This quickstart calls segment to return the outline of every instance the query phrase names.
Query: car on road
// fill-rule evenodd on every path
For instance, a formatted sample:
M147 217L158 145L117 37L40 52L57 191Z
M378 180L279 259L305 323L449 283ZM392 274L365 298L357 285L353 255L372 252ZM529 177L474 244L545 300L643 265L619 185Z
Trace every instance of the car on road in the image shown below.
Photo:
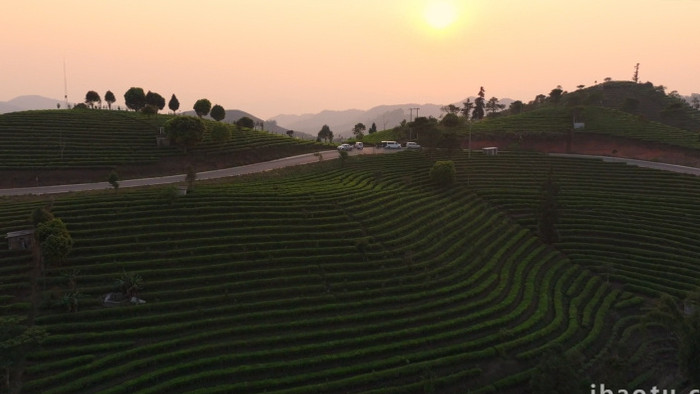
M354 147L355 149L362 150L364 146L363 143L358 141L359 142L355 142Z
M386 143L384 146L385 149L401 149L401 145L395 141L386 141Z
M421 149L421 145L420 145L415 142L409 141L410 142L406 142L405 147L407 149L412 149L419 150Z
M340 151L351 151L353 148L350 144L344 143L340 145L336 148Z

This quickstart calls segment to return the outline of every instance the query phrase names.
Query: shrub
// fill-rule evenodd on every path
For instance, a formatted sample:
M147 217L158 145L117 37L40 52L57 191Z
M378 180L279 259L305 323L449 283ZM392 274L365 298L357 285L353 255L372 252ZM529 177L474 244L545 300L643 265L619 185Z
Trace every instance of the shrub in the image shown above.
M432 167L430 171L430 178L432 182L438 186L442 187L446 187L450 186L455 182L456 174L455 166L453 161L436 161Z

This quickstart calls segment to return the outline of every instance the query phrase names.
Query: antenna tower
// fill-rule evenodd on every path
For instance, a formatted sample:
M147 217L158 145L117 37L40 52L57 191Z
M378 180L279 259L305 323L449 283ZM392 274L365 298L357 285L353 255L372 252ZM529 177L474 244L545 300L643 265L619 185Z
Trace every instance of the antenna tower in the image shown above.
M66 63L64 58L63 64L64 84L64 97L66 108L68 108L67 89Z

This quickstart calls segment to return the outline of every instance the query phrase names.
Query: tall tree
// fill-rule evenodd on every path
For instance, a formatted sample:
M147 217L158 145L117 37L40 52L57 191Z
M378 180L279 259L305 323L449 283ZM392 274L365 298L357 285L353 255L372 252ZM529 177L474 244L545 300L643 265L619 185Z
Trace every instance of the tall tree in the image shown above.
M511 103L509 107L510 114L513 115L521 113L523 109L523 102L519 100L516 100Z
M146 104L146 96L142 88L138 87L131 87L124 95L125 103L126 107L135 111L140 111Z
M55 218L48 221L41 223L37 227L37 237L44 262L51 264L61 264L70 252L74 242L64 222L61 219Z
M450 105L443 106L440 108L442 112L444 112L447 114L451 113L454 114L458 114L460 111L460 107L457 106L453 104L448 104Z
M551 90L549 96L549 100L553 103L559 103L563 94L563 90L562 90L561 86L557 86L557 87Z
M639 69L640 63L636 63L635 68L635 69L632 80L636 83L638 83L639 79Z
M482 120L485 114L485 91L483 87L480 87L480 90L474 104L474 108L472 112L472 120Z
M216 104L218 105L215 105L211 108L210 115L214 120L219 121L223 120L225 118L226 114L224 108L220 105Z
M329 126L324 124L318 134L318 136L317 140L323 139L326 142L332 142L333 138L333 134L329 127Z
M493 97L489 99L485 105L486 110L491 113L494 113L501 110L505 108L505 104L500 104L498 99L495 97Z
M16 317L4 316L0 318L0 366L4 371L4 377L2 386L0 386L0 392L19 392L19 389L15 390L11 381L12 371L21 366L26 354L36 349L45 339L48 335L44 328L37 326L28 326L24 324Z
M471 113L474 107L474 103L472 103L470 99L467 99L467 101L463 103L463 107L459 110L465 118L469 119Z
M94 104L97 103L101 103L101 99L98 93L95 91L90 90L86 93L85 102L88 105L92 108L94 108Z
M688 293L682 310L678 305L675 298L667 294L662 294L655 307L648 312L647 318L666 327L670 332L677 343L678 350L677 354L680 370L692 384L700 384L700 308L700 294L696 290ZM689 310L684 310L687 305Z
M108 108L109 109L111 110L111 106L116 100L114 93L109 90L105 93L104 98L105 102L107 102Z
M211 109L211 102L207 99L200 99L195 102L193 108L198 117L200 117L208 115Z
M145 97L146 106L147 105L157 109L158 110L162 110L165 106L165 100L160 94L153 92L149 90Z
M188 116L181 116L168 120L165 124L165 130L171 142L182 147L185 153L187 153L188 148L192 148L202 140L206 127L201 118Z
M377 128L376 123L373 122L369 130L368 131L369 134L373 134L373 133L377 132Z
M364 137L364 133L362 133L366 130L366 126L362 123L357 123L353 128L353 135L354 133L356 140L360 140Z
M179 108L180 103L179 102L179 101L175 95L176 94L172 94L171 98L168 104L169 109L173 111L173 113L177 113L176 112Z

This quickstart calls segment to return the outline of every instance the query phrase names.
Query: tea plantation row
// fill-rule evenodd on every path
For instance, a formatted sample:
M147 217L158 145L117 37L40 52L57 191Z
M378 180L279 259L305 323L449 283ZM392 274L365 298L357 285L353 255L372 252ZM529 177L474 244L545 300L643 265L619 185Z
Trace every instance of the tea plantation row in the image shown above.
M555 343L584 359L580 369L590 376L605 379L604 361L624 353L629 382L645 382L666 372L670 345L644 337L643 296L669 291L679 296L694 286L697 269L688 256L696 251L692 241L699 217L692 211L700 184L695 178L594 161L508 153L493 157L461 154L450 157L457 164L457 184L448 190L436 189L427 178L433 160L449 158L411 151L392 155L368 155L265 174L197 185L192 194L175 198L163 187L58 196L51 200L52 212L66 223L74 239L74 248L64 267L50 267L40 281L44 303L34 321L51 333L40 351L29 354L22 392L63 393L86 392L425 392L499 392L524 389L543 351ZM25 313L30 286L29 254L2 250L0 257L2 307L9 313ZM561 186L561 241L553 248L541 243L533 233L540 184L551 170ZM144 304L106 309L100 301L121 271L142 274ZM3 200L0 204L0 231L25 229L29 213L49 200ZM60 294L67 286L60 272L78 268L77 284L84 296L75 314L48 305L51 293Z

